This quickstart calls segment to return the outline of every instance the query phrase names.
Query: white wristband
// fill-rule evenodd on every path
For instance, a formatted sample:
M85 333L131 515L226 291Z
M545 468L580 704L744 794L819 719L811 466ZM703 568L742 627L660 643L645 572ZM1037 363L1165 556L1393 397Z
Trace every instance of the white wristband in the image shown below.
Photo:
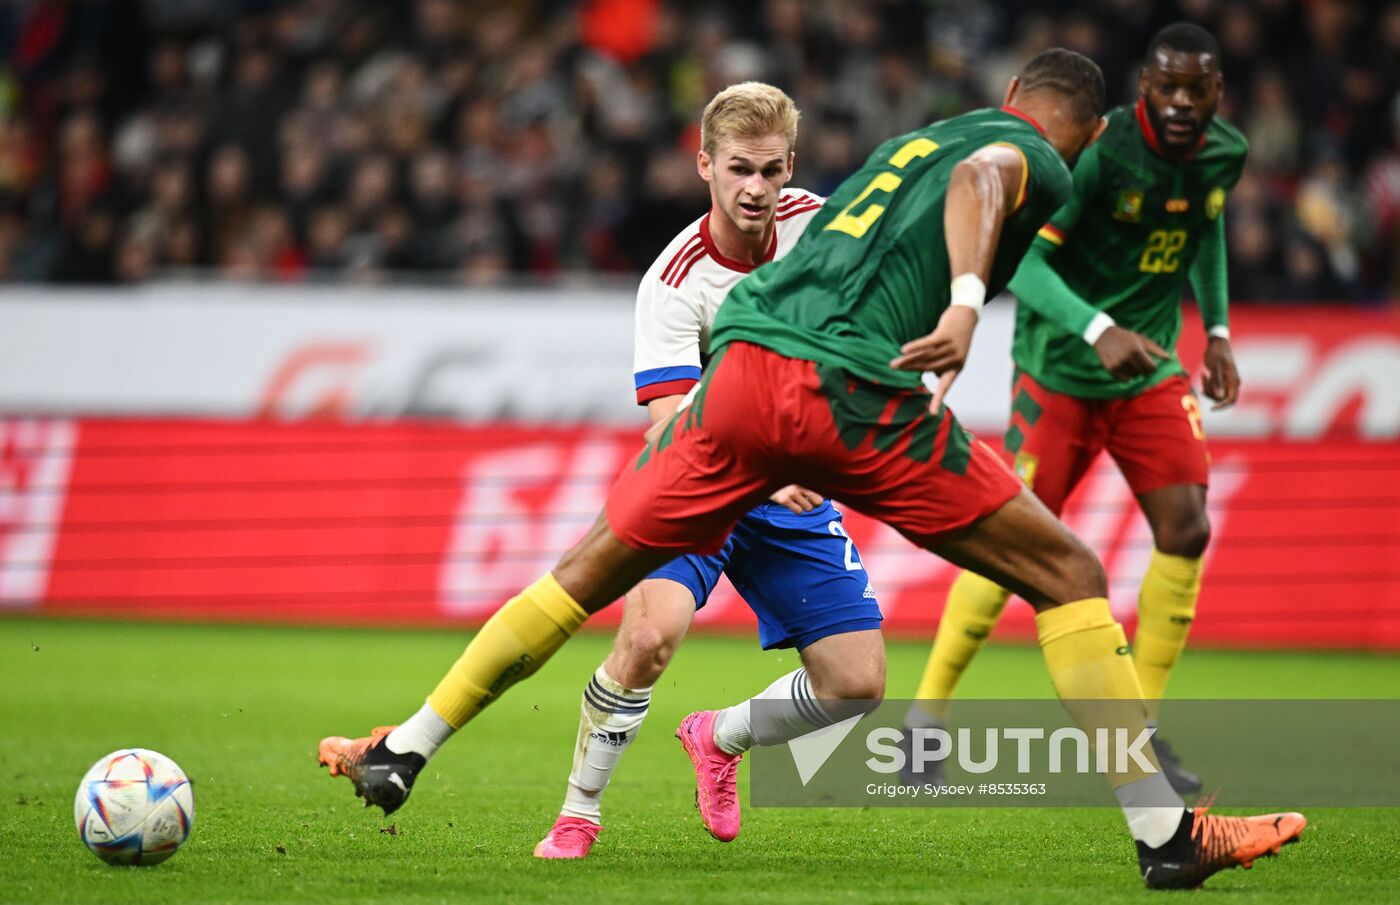
M1095 344L1105 331L1116 324L1112 317L1103 312L1098 312L1094 317L1081 335L1085 342L1091 345Z
M1230 327L1223 325L1220 325L1209 328L1208 332L1208 336L1215 338L1221 338L1228 341L1230 338Z
M976 275L971 273L964 273L954 278L950 285L950 305L956 305L970 308L979 313L985 303L986 287L982 280Z

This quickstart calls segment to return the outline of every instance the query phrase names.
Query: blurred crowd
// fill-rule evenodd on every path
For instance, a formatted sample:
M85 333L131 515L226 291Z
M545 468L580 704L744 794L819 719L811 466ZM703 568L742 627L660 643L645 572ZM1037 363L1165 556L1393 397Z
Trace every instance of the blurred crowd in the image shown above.
M1400 5L1352 0L1084 0L716 0L688 3L633 0L12 0L0 6L0 282L129 283L188 271L249 280L372 281L405 276L480 285L513 278L643 270L677 231L704 210L708 199L694 167L698 114L711 93L737 80L766 79L790 91L803 111L795 185L828 193L884 138L965 109L999 103L1008 78L1036 51L1059 44L1100 61L1115 104L1134 100L1140 57L1153 30L1184 17L1207 25L1222 41L1227 87L1222 113L1251 140L1250 164L1228 207L1234 298L1265 300L1400 299Z

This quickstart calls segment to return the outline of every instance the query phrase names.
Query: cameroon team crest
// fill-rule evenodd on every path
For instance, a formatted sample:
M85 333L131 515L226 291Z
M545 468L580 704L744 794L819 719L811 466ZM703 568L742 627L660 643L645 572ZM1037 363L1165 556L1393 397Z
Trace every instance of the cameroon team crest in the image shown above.
M1223 187L1216 186L1208 193L1205 204L1205 213L1208 219L1213 220L1217 218L1225 206L1226 193Z
M1033 488L1034 479L1038 465L1038 457L1028 453L1022 452L1016 454L1013 464L1013 470L1027 488Z
M1125 189L1120 192L1113 213L1113 217L1118 220L1128 222L1140 222L1144 199L1144 192L1139 189Z

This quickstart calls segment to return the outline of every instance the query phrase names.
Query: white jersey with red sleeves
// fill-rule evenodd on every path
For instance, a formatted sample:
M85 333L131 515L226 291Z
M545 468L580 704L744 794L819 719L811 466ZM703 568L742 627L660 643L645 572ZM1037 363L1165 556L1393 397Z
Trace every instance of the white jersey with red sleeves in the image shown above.
M710 237L708 213L680 233L658 257L643 278L638 290L635 326L634 374L638 405L664 396L687 393L700 379L702 358L708 351L709 334L718 308L732 288L755 267L728 259L719 252ZM764 262L780 258L792 249L825 199L809 192L787 188L781 192L775 215L774 237Z

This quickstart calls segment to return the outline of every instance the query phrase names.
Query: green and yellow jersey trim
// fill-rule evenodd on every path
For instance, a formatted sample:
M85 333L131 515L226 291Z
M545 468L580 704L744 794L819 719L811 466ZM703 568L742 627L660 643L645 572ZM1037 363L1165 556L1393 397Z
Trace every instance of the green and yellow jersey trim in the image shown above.
M1007 147L1015 151L1021 158L1023 167L1016 201L1012 211L1013 215L1020 210L1026 201L1030 169L1030 165L1025 153L1020 147L1012 142L994 142L991 146Z

